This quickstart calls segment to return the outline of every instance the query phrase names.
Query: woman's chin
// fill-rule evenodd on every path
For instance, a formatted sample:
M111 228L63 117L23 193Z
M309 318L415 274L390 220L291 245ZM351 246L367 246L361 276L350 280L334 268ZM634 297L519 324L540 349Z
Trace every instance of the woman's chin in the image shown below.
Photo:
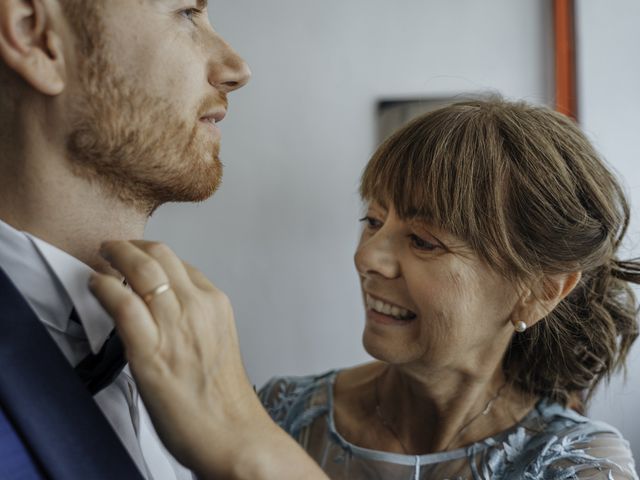
M416 336L411 335L407 336L403 335L393 334L389 332L382 331L374 325L370 325L368 320L364 330L362 340L365 351L374 358L378 360L393 364L409 362L416 359L415 348L411 348L412 340L415 341Z

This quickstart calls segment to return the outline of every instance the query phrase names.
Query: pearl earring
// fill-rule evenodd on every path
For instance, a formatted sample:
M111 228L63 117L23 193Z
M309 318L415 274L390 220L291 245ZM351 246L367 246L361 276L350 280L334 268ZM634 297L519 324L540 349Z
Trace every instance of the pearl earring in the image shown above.
M527 324L526 323L522 321L519 321L515 323L514 327L516 332L520 333L524 332L527 328Z

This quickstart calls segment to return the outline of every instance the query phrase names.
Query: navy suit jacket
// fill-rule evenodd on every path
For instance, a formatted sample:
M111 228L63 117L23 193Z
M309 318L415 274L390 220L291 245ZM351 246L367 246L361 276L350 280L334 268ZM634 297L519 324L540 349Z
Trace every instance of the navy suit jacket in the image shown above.
M55 480L142 480L142 476L133 461L93 399L38 318L1 268L0 271L0 480L50 479Z

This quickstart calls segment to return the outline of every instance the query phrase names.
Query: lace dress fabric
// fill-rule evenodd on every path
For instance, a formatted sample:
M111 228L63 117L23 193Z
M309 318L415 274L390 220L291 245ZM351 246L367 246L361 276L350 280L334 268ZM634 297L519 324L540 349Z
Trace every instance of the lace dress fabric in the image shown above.
M456 450L423 455L404 455L363 448L346 441L336 429L333 417L333 385L338 371L332 371L320 376L280 377L271 380L259 391L261 401L273 419L298 442L318 463L332 480L372 480L382 479L433 480L593 480L597 479L638 480L628 442L624 440L616 429L604 423L591 420L548 400L541 400L524 419L511 428L494 436Z

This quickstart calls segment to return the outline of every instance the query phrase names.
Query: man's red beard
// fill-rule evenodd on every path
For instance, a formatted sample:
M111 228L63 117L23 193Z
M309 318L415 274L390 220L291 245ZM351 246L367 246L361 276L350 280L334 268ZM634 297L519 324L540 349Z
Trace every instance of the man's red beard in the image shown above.
M221 181L223 166L219 158L219 144L198 119L208 108L227 105L226 94L220 93L217 97L204 100L198 111L193 113L193 122L182 120L185 114L166 99L152 96L136 85L133 80L117 74L110 64L103 59L98 48L91 57L83 62L82 95L77 101L73 114L71 130L65 143L74 173L95 182L122 201L150 215L159 205L168 202L201 201L210 197L217 189Z

